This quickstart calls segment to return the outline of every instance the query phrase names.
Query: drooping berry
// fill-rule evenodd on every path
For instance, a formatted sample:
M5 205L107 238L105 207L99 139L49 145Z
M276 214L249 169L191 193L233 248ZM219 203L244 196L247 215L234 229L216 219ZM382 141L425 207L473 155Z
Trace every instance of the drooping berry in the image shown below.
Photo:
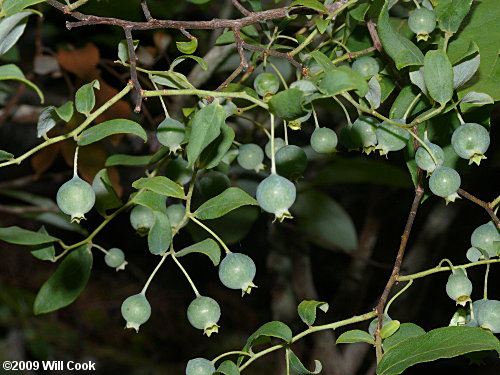
M210 337L211 333L217 333L219 327L217 324L221 315L221 311L218 303L212 298L203 296L199 296L191 302L189 306L188 305L187 316L189 321L192 326L198 329L204 330L204 334Z
M357 147L362 147L363 151L368 154L372 151L376 149L377 141L376 129L379 124L377 120L372 117L360 116L353 124L351 130L351 136L354 143Z
M471 236L471 245L475 247L483 250L488 253L489 257L493 257L497 256L500 252L500 231L496 227L494 223L491 221L478 227L474 230Z
M214 364L210 361L204 358L194 358L187 362L185 375L212 375L216 370Z
M366 56L362 56L354 61L352 65L352 69L360 74L365 77L369 77L377 75L379 72L380 68L377 60L372 57Z
M258 172L264 168L263 162L264 158L264 152L261 147L256 144L251 143L240 146L238 155L237 160L239 165L243 168L249 170L254 170Z
M452 134L451 143L454 150L461 158L468 159L470 164L474 162L479 165L481 160L487 158L484 154L488 149L490 142L490 137L488 132L482 125L474 123L465 123L457 128Z
M464 305L470 300L470 296L472 292L472 284L466 275L460 272L455 272L450 275L447 282L446 287L446 292L448 296L458 304Z
M290 179L295 180L301 177L307 166L307 156L303 149L295 145L287 145L279 150L276 154L275 157L277 171L280 175Z
M474 308L475 318L478 324L481 328L485 328L489 330L495 334L500 333L500 301L496 300L480 300L483 301L481 305Z
M125 267L127 263L125 260L125 255L123 251L121 249L117 248L112 248L110 249L109 249L105 256L105 262L109 267L114 268L118 271L118 270L122 270L126 268Z
M250 294L252 287L256 287L253 282L256 272L256 268L255 264L251 258L244 254L238 253L228 253L219 265L219 277L222 283L227 287L231 289L242 289L242 296L246 293Z
M264 97L269 94L273 95L277 93L279 89L279 81L277 76L271 73L261 73L254 79L254 88L258 94L262 97Z
M63 184L59 189L56 196L57 204L61 211L71 216L71 221L80 222L80 220L85 219L85 214L91 210L95 202L95 193L91 185L77 176L75 175L72 179Z
M288 209L294 204L296 197L296 189L293 183L281 176L273 174L263 180L257 187L256 196L258 202L261 208L265 211L274 214L276 219L282 221L286 218L290 218L292 217Z
M326 154L333 153L336 149L336 147L338 142L338 138L335 132L329 128L321 127L315 129L312 134L310 140L311 147L318 153L322 154Z
M137 205L131 210L130 215L130 222L133 228L140 234L146 234L153 225L154 223L154 214L152 210L148 207L140 205Z
M230 187L230 182L229 178L226 174L216 171L211 170L202 177L199 181L199 188L202 194L207 198L212 198L221 193L225 190Z
M457 193L461 183L461 179L459 174L453 169L448 167L438 166L434 171L429 180L429 187L433 194L445 198L447 203L454 200L459 197Z
M274 138L274 151L276 155L276 152L286 145L285 141L281 138ZM272 158L271 147L271 142L270 140L266 143L265 148L265 152L266 156L270 159Z
M173 228L177 227L183 218L184 218L186 209L184 205L181 203L177 203L179 204L173 204L167 207L167 210L166 210L169 221L172 228ZM187 223L187 221L183 223L183 228Z
M151 312L151 307L148 301L143 293L138 293L140 294L133 295L127 298L122 304L121 311L123 318L127 321L126 328L130 328L134 329L138 332L140 326L146 322L150 318Z
M435 29L436 25L436 16L434 12L422 6L421 8L414 10L410 15L408 19L408 26L417 36L418 41L422 40L425 41L429 38L429 34Z
M445 155L443 149L439 146L433 143L429 142L425 142L426 146L431 150L434 159L425 147L421 146L418 148L415 154L415 161L417 165L420 169L424 170L429 173L432 173L436 168L444 163Z
M391 151L397 151L401 150L405 148L410 138L409 132L405 129L396 125L383 121L376 129L377 141L378 144L377 147L381 155L385 155ZM393 121L399 122L404 123L402 121L398 120Z
M164 146L169 147L170 153L174 153L180 149L181 149L181 144L184 140L185 136L185 125L177 120L170 118L165 118L158 126L156 135L159 142Z

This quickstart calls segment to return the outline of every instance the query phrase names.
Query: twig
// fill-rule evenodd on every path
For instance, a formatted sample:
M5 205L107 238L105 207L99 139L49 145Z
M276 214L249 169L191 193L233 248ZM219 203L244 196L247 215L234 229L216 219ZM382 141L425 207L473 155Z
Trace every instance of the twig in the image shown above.
M249 11L244 7L240 4L238 0L231 0L233 5L240 11L243 15L248 16L252 14L253 13Z
M369 31L370 35L371 38L375 48L380 52L383 52L383 48L377 33L375 23L371 20L370 19L367 23L367 27Z
M492 208L489 203L483 201L462 189L460 187L457 192L458 192L458 194L462 196L476 204L484 208L488 213L494 222L496 226L500 229L500 221L498 217L495 214Z
M258 46L247 44L249 43L244 42L243 44L243 48L247 50L253 51L257 51L261 52L264 56L269 55L274 56L285 59L288 61L298 69L302 70L302 64L301 64L295 60L292 56L286 53L279 52L271 49L263 48Z
M20 214L32 212L59 212L59 210L57 206L44 207L36 206L14 206L0 205L0 212L3 212L13 214Z
M145 17L147 21L152 21L153 19L153 17L152 17L147 4L147 0L141 0L141 6Z
M19 83L14 94L7 103L4 108L1 115L0 116L0 127L6 121L9 116L11 112L23 95L27 86L23 83Z
M139 113L141 109L142 99L142 88L138 79L136 66L137 62L137 58L132 37L131 29L124 27L124 31L127 42L130 64L130 73L132 82L137 93L136 103L135 105L134 112Z

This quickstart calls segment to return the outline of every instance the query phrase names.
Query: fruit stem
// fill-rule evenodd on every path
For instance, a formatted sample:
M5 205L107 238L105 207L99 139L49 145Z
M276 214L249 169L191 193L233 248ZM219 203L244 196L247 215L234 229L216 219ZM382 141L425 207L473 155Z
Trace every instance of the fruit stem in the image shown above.
M441 260L437 266L438 268L442 266L443 263L447 263L449 264L451 269L453 272L453 273L455 272L455 268L451 261L449 259L445 258Z
M459 110L458 106L455 106L454 108L458 118L461 124L461 125L465 124L465 122L462 117Z
M311 106L314 120L315 124L315 127L316 129L320 127L319 124L319 123L316 111L312 102L311 101Z
M419 8L420 10L420 5L417 0L413 0L414 3L418 10Z
M173 245L171 245L170 250L170 254L171 254L174 261L183 273L190 284L197 298L201 296L195 285L193 281L186 270L179 261L176 256L176 254L174 250Z
M332 96L333 98L339 105L343 110L343 112L344 112L349 126L353 124L352 123L348 112L346 108L343 104L336 96Z
M407 130L412 137L413 137L420 143L421 147L424 147L425 149L430 155L432 159L436 166L436 167L438 166L438 162L437 159L433 153L428 145L420 138L414 133L411 130L407 129Z
M412 110L422 94L423 93L419 93L412 101L409 105L407 109L404 114L402 119L406 121L406 119L409 115L411 111Z
M288 137L288 132L287 127L288 129L287 122L285 121L283 121L284 129L284 135L285 145L288 145L289 144Z
M488 281L489 272L490 268L490 264L487 264L486 267L484 282L483 299L487 299Z
M108 251L102 247L94 243L90 242L91 247L94 247L101 251L105 254L107 255L108 253Z
M286 369L286 375L290 375L290 353L289 355L290 349L288 348L287 347L285 351Z
M271 172L272 174L276 174L275 154L275 136L274 119L274 115L270 113L271 129L271 139L270 137L271 145Z
M384 310L384 314L388 314L389 308L393 301L395 300L402 294L412 285L413 281L414 280L409 280L409 282L398 292L390 299L386 306Z
M145 295L146 292L151 282L158 271L164 262L167 257L167 256L171 253L167 252L163 254L159 262L153 271L150 275L143 288L141 291L141 294Z
M282 83L285 89L288 89L288 85L287 85L286 81L283 76L279 70L273 63L268 60L267 61L267 62L272 68L278 76Z
M221 359L227 356L234 355L245 355L250 357L254 356L253 355L247 352L241 351L231 351L222 354L212 360L211 362L214 364Z
M75 150L74 158L73 173L73 178L79 177L78 176L77 170L78 160L78 156L79 146L77 146Z
M164 112L166 117L166 118L170 118L170 116L167 109L165 102L162 96L159 96L160 101ZM151 74L149 77L156 91L157 89L158 91L158 87L156 83L151 79Z
M223 248L227 254L232 253L224 242L217 234L204 224L196 218L194 214L190 214L190 219L205 230L217 240Z

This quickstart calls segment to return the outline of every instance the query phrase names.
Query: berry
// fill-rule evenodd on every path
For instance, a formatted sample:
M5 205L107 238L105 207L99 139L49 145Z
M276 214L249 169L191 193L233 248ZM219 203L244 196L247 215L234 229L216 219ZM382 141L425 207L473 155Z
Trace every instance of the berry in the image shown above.
M191 302L187 310L187 316L190 323L195 328L204 330L204 334L210 337L211 333L218 333L218 327L217 323L221 315L221 311L217 302L212 298L203 296L199 296Z
M130 214L130 222L133 228L140 234L146 234L153 225L154 221L154 215L152 210L148 207L140 205L136 205L131 211Z
M468 159L470 164L474 162L479 165L481 160L486 158L484 155L488 148L490 143L490 137L488 131L481 125L474 123L465 123L456 129L452 134L451 143L454 150L461 158Z
M210 361L204 358L196 358L192 359L187 363L185 375L212 375L216 370L214 364Z
M180 144L184 141L185 135L185 125L178 121L174 119L170 118L166 118L158 125L157 132L157 138L160 143L164 146L169 147L170 153L174 153L181 148Z
M316 86L311 81L305 80L300 80L293 82L290 86L290 88L295 88L301 90L304 94L304 96L312 95L314 93L318 90Z
M479 327L479 325L477 319L480 313L482 305L489 300L483 299L479 300L475 300L472 304L471 310L468 316L469 318L469 322L465 325L475 327Z
M418 41L422 40L426 41L428 38L430 33L435 29L436 25L436 16L432 10L422 7L421 8L414 10L410 15L408 19L408 26L417 36Z
M472 292L472 284L470 280L462 273L452 273L449 277L446 286L446 292L448 296L459 304L465 305L466 302L470 300L470 296Z
M457 191L460 187L461 181L460 175L453 169L448 167L440 166L435 169L429 180L429 187L433 194L445 198L447 203L455 200L458 196Z
M425 144L431 151L435 159L435 161L426 148L422 146L418 148L415 154L415 160L418 167L426 172L431 173L439 166L443 164L445 157L443 149L439 146L433 143L426 141Z
M371 117L361 116L353 124L351 129L351 138L353 142L358 147L362 147L364 152L368 154L375 149L377 144L377 140L376 129L378 125L378 121Z
M302 148L294 145L287 145L278 151L275 156L276 167L279 174L287 178L296 179L300 177L305 170L307 166L307 156Z
M122 270L126 267L124 266L128 263L125 260L125 256L122 250L118 248L112 248L106 253L105 258L105 262L108 266L112 268L116 268L117 272L118 270Z
M334 152L338 142L338 139L336 134L332 129L328 128L320 127L321 128L316 128L312 134L310 139L310 143L314 151L321 154L326 154Z
M384 121L378 126L376 130L377 140L378 143L377 148L380 152L381 155L385 155L391 151L398 151L403 149L407 144L410 138L409 132L405 129L393 124ZM403 124L403 122L397 120L393 120Z
M122 304L121 311L123 318L127 321L126 328L130 328L135 329L138 333L140 325L144 324L150 318L151 312L151 307L148 301L143 293L138 293L140 294L133 295L127 298Z
M192 169L187 168L188 162L181 158L177 158L177 159L170 161L167 165L165 169L165 176L178 183L184 185L190 182L192 174Z
M246 293L250 293L252 287L256 287L253 282L256 272L256 268L255 264L251 258L244 254L238 253L228 253L219 265L219 277L222 283L227 287L231 289L242 289L242 296Z
M365 77L370 77L378 74L380 69L378 62L372 57L366 56L362 56L354 61L352 65L352 69L360 74Z
M500 248L500 233L493 222L489 222L478 227L474 230L471 236L471 245L475 247L483 250L487 252L490 257L494 257L498 255Z
M477 322L480 327L489 329L494 334L500 333L500 301L496 300L480 300L483 302L478 306L474 307L475 318ZM475 303L480 301L476 301Z
M259 95L263 97L269 94L273 95L277 93L279 89L279 81L277 76L271 73L261 73L254 79L254 88Z
M228 176L220 172L216 171L209 171L200 179L199 184L199 188L202 194L207 198L211 198L217 196L225 190L230 187L230 181Z
M183 218L184 218L186 209L184 205L181 203L177 203L179 204L173 204L167 207L167 210L166 210L169 221L172 228L173 228L177 227ZM183 227L187 224L187 220L183 225L182 227Z
M275 153L280 150L280 149L286 145L285 141L281 138L274 138L274 149ZM270 159L272 158L271 147L271 142L270 140L266 143L265 148L265 152L266 156Z
M57 204L61 211L71 216L71 221L80 222L81 219L85 219L84 214L90 211L94 205L95 201L95 193L91 185L77 176L75 175L72 179L63 184L59 189L56 196Z
M296 198L296 189L293 183L285 178L275 174L273 174L261 181L257 188L256 195L257 200L260 206L264 211L275 214L275 218L282 221L286 218L290 218L292 217L288 210L293 204Z
M239 153L237 159L239 165L243 168L249 170L254 169L257 173L265 167L262 163L264 159L264 152L261 147L255 144L251 143L242 145L239 149Z
M368 331L370 335L375 336L375 331L377 330L378 322L378 318L376 318L371 321L369 326ZM383 314L382 321L382 327L388 323L392 321L392 320L387 314Z

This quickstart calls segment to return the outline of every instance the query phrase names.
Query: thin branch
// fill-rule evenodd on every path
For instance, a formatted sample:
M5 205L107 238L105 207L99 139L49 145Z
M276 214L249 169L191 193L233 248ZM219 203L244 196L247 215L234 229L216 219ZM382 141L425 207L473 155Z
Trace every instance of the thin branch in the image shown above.
M367 27L369 31L374 47L380 52L383 52L383 48L377 33L375 23L371 20L370 19L367 23Z
M248 16L252 14L253 13L249 11L244 7L240 4L238 0L231 0L233 5L240 11L243 15Z
M197 38L195 37L186 30L184 29L186 28L180 28L179 31L185 36L189 39L192 40Z
M22 83L19 83L16 89L14 94L6 104L0 116L0 128L2 125L7 119L14 108L18 102L22 97L26 89L26 87L25 83L20 82Z
M0 212L2 212L16 215L21 214L33 212L59 212L59 210L57 206L42 207L38 206L16 206L0 205Z
M132 82L137 93L136 103L134 110L137 113L139 113L141 109L142 99L142 88L138 79L136 66L137 62L137 57L135 53L134 42L133 44L132 34L130 28L124 28L125 35L126 37L129 55L130 65L130 73Z
M462 189L459 188L457 192L460 195L478 205L484 208L488 213L494 222L496 226L500 229L500 221L498 217L495 214L492 208L489 203L483 201Z
M153 17L152 17L147 4L147 0L141 0L141 7L143 11L145 17L147 21L152 21L153 19Z
M258 51L262 53L265 57L267 55L274 56L285 59L286 60L291 64L295 66L298 69L302 70L302 64L301 64L295 60L292 56L286 53L279 52L271 49L268 49L253 45L251 45L245 42L243 42L243 48L247 50L254 51Z

